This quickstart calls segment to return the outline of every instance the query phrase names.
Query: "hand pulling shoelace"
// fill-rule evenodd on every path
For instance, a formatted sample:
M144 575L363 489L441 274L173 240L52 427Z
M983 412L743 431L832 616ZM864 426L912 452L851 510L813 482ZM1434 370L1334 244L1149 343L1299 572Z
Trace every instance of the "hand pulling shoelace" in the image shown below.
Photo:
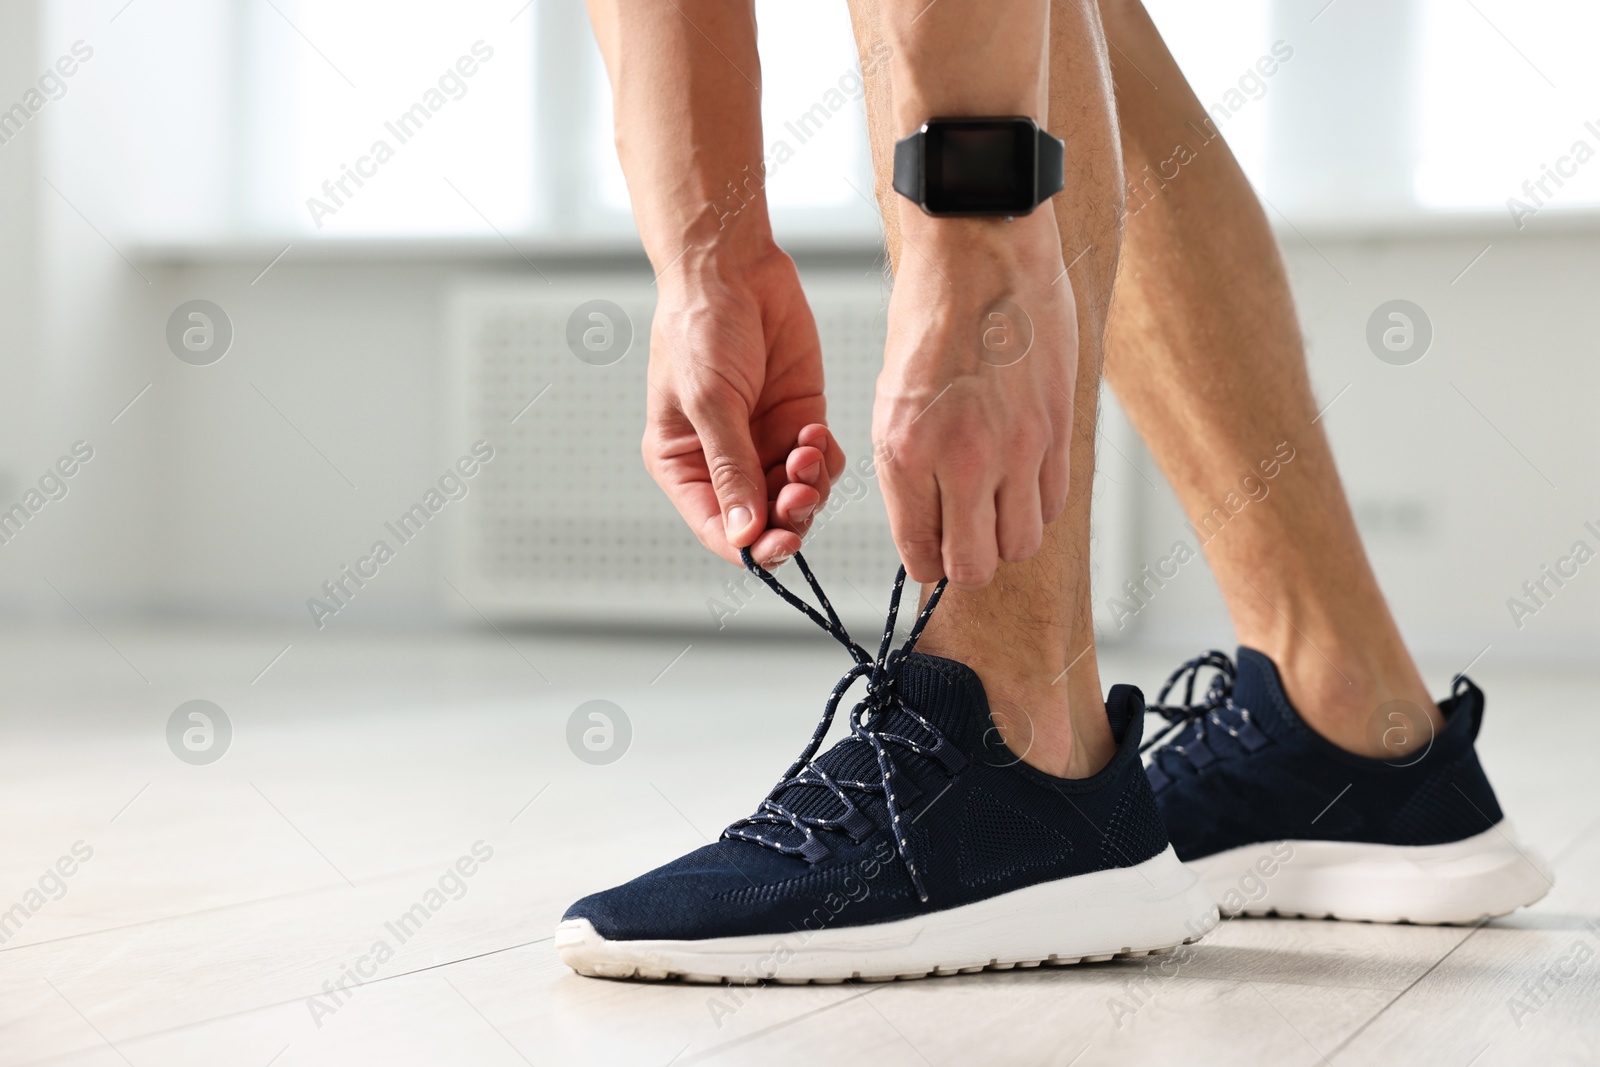
M1247 750L1254 751L1267 744L1267 739L1253 723L1249 710L1235 705L1231 696L1238 671L1231 659L1220 650L1210 650L1183 664L1168 677L1155 702L1146 709L1160 714L1170 725L1141 746L1141 754L1182 733L1185 727L1194 725L1194 736L1181 745L1175 742L1163 750L1176 752L1199 768L1209 763L1216 757L1206 742L1208 726L1214 726L1228 734ZM1207 668L1216 670L1201 702L1195 703L1195 691L1201 671ZM1182 703L1169 705L1165 701L1181 678L1185 683Z
M805 749L751 816L738 820L724 831L724 837L741 839L815 862L828 855L828 847L816 836L815 829L839 830L859 843L874 827L847 794L846 789L885 795L897 851L922 902L929 900L912 855L895 789L896 767L886 748L891 743L940 762L953 775L966 761L933 725L906 704L896 688L899 668L914 648L945 589L946 579L937 584L900 649L890 649L906 575L905 567L898 568L879 652L875 658L851 637L802 555L796 552L793 558L827 616L805 603L756 562L747 548L740 555L747 569L846 648L856 662L833 688L819 723ZM881 780L876 782L841 780L811 763L830 728L843 695L859 677L867 677L867 694L850 712L851 737L872 747ZM844 806L845 814L837 819L798 815L777 799L789 787L798 785L827 788ZM885 732L888 712L898 709L911 717L933 741L927 746L905 736ZM796 846L762 834L758 824L788 826L802 834L803 844Z

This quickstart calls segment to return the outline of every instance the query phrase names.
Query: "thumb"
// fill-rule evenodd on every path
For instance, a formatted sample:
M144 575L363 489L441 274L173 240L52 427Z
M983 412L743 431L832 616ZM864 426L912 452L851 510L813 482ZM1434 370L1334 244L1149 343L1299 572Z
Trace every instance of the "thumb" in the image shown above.
M733 548L749 547L767 526L766 480L753 440L743 404L737 402L708 404L688 414L700 440L711 485L716 495L723 520L724 534Z

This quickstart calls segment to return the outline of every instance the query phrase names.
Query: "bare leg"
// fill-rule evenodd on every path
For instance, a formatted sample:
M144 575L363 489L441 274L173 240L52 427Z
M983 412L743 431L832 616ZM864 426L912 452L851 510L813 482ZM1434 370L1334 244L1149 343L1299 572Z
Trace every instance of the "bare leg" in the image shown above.
M1115 86L1129 186L1126 228L1116 302L1106 339L1109 380L1180 498L1225 598L1241 643L1270 655L1280 669L1289 698L1314 728L1346 749L1384 756L1375 711L1390 701L1407 701L1420 709L1411 725L1424 731L1439 718L1383 598L1359 538L1311 393L1290 289L1267 219L1246 179L1137 0L1100 0L1108 37L1116 49ZM1268 496L1231 511L1249 497L1240 482L1249 474ZM1260 464L1276 461L1280 471L1268 481Z
M1106 720L1094 649L1088 569L1089 516L1102 345L1120 241L1122 182L1110 76L1098 13L1092 0L1057 0L1051 7L1050 130L1067 143L1066 197L1058 198L1056 209L1067 262L1083 253L1071 270L1080 345L1068 504L1060 518L1046 526L1040 552L1024 563L1001 563L995 580L980 592L949 590L920 643L921 650L963 661L981 676L997 723L1008 744L1029 763L1052 774L1080 777L1095 773L1116 749ZM888 76L868 73L866 97L879 203L883 206L890 260L897 265L902 254L891 185L894 131ZM880 38L875 0L851 0L851 14L865 70ZM1032 352L1026 358L1049 358L1050 353Z

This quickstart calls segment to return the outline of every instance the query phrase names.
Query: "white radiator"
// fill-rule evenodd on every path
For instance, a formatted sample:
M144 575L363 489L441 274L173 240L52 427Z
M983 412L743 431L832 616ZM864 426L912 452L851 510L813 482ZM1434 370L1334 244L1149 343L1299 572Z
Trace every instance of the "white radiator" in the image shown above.
M704 551L645 471L640 457L653 287L638 275L594 275L584 281L482 279L462 283L451 295L448 321L454 385L451 450L461 451L481 437L494 445L495 458L477 475L454 530L447 573L460 595L441 593L468 618L477 610L499 621L662 625L716 629L811 626L755 580ZM846 451L848 467L803 551L857 639L877 639L897 563L881 498L871 467L870 410L884 339L887 290L880 274L837 270L803 273L824 349L830 424ZM1135 572L1136 475L1115 453L1104 449L1096 491L1096 571L1123 578ZM1110 404L1102 423L1121 451L1132 456L1131 432ZM786 585L805 586L792 564L779 572ZM606 300L626 313L624 322L594 304ZM567 334L576 310L576 345L586 358L575 355ZM631 344L616 358L631 325Z

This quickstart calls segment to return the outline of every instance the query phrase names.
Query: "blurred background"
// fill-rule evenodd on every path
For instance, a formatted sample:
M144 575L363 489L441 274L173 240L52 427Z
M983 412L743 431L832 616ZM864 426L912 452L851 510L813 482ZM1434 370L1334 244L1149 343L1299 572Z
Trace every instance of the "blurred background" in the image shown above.
M379 628L643 627L726 633L806 625L700 549L646 477L637 455L653 290L610 141L610 94L583 8L571 0L464 0L450 5L314 0L7 0L0 13L0 453L0 507L13 508L0 545L0 610L9 624L120 643L153 626L251 627L266 650ZM1410 641L1461 665L1488 648L1495 658L1593 660L1600 617L1600 565L1526 592L1581 541L1600 549L1595 282L1600 261L1600 103L1591 55L1600 9L1579 0L1153 0L1149 8L1267 205L1294 279L1318 398L1367 542ZM888 292L871 189L858 70L844 6L759 2L771 195L779 236L800 262L824 333L833 416L853 460L868 458L867 417ZM1165 647L1228 643L1226 621L1203 565L1189 567L1146 602L1128 599L1122 584L1194 534L1112 404L1105 417L1096 532L1096 612L1105 640ZM835 597L856 621L880 615L894 560L870 463L853 468L809 548L824 578L858 589ZM441 488L440 479L481 440L494 458ZM93 455L59 480L48 475L75 447Z
M575 978L554 957L550 932L570 901L690 850L745 813L799 748L847 657L768 591L703 551L642 469L645 374L654 291L611 144L609 90L578 0L0 0L0 1064L464 1062L699 1062L708 1049L767 1033L814 1061L816 1029L777 1027L815 1003L767 993L727 1028L693 988L648 993ZM1589 708L1600 652L1600 369L1596 289L1600 273L1600 6L1589 0L1150 0L1148 7L1267 206L1296 290L1318 404L1380 579L1436 693L1466 667L1491 695L1480 748L1506 808L1561 873L1548 907L1517 930L1454 931L1307 924L1280 944L1230 929L1217 968L1142 1024L1181 1061L1238 1059L1241 1034L1283 1038L1292 1063L1306 1034L1386 1063L1398 1033L1446 1063L1554 1061L1562 1041L1593 1041L1580 985L1526 1028L1508 1000L1566 971L1581 919L1598 913L1600 823L1580 763L1600 738ZM806 549L857 634L879 632L895 564L867 435L889 291L871 188L859 73L844 4L759 1L770 197L779 237L797 259L823 335L832 422L851 460ZM1177 661L1233 638L1203 561L1155 585L1144 576L1196 536L1115 404L1107 399L1095 490L1094 597L1103 679L1156 689ZM1090 1040L1105 1063L1152 1060L1102 1005L1128 974L1109 965L1018 1000L1019 985L954 986L960 1009L918 1008L950 1057L994 1058L978 1018L1012 1030L1020 1009L1059 1061ZM462 855L496 856L327 1028L316 999ZM854 1020L883 1064L914 1061L893 999ZM1261 1011L1259 982L1299 1023Z

